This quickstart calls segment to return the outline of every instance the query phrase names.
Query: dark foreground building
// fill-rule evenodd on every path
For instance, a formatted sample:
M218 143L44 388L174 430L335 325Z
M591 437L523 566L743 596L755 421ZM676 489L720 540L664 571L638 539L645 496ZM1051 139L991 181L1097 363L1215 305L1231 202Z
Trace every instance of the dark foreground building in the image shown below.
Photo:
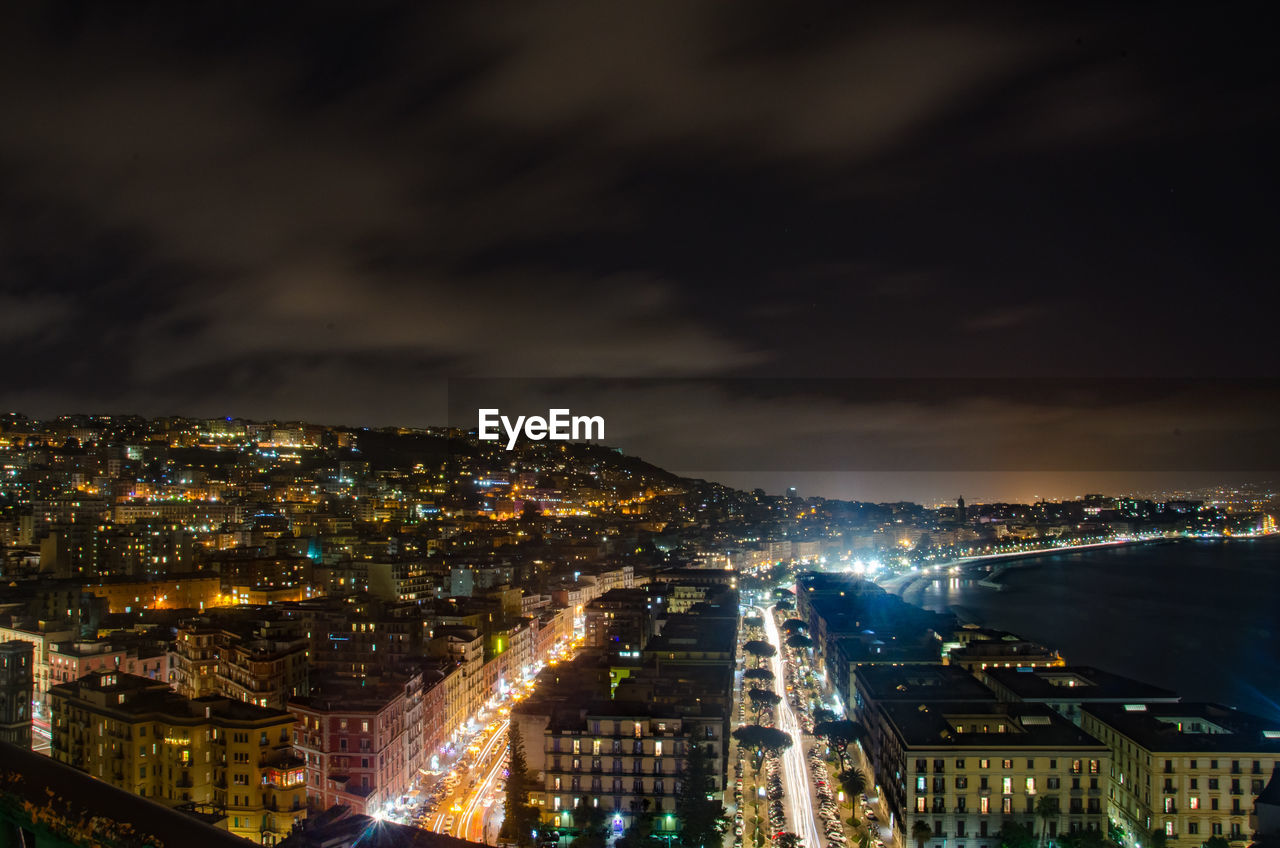
M28 750L0 742L0 848L71 848L92 843L109 848L176 848L190 846L201 848L243 848L248 843L217 826L220 816L205 816L191 809L168 807L106 784L75 769Z

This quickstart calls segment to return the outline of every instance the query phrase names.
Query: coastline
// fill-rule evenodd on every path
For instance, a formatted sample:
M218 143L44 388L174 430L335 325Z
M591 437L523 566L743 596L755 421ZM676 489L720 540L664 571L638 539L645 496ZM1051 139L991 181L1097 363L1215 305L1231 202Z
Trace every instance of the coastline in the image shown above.
M1141 539L1124 539L1076 545L986 555L948 560L918 570L894 576L877 584L890 593L899 595L905 601L912 602L908 595L921 581L934 579L944 573L971 576L973 571L983 568L994 562L1009 563L998 567L979 584L996 592L1002 588L998 578L1010 570L1038 565L1037 561L1047 557L1083 551L1171 543L1185 541L1185 537L1171 537L1161 536Z
M893 591L909 604L954 616L958 625L970 624L1008 631L1062 652L1072 664L1096 667L1176 691L1189 700L1217 702L1280 721L1280 657L1273 648L1280 636L1280 622L1275 621L1273 601L1280 589L1280 534L1244 537L1178 537L1189 545L1084 551L1078 556L1052 559L1040 554L1006 563L989 561L952 564L932 573L900 575ZM976 585L987 572L1014 571L1039 566L1038 572L1005 576L1005 592ZM1198 669L1188 678L1187 667Z

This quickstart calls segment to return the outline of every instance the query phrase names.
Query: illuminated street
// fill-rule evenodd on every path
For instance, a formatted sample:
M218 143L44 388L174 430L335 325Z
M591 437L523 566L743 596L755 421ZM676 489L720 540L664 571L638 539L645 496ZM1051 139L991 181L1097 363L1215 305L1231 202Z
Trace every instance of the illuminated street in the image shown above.
M467 765L456 767L457 782L454 787L419 825L434 832L451 835L475 842L493 843L501 826L503 814L503 796L498 787L507 759L507 731L510 720L504 717L487 726L477 741L468 747Z
M465 747L456 765L445 776L445 785L450 787L446 794L430 808L431 812L417 820L418 827L478 843L495 844L503 821L504 809L503 775L508 757L509 708L532 691L532 681L517 685L497 709L496 714ZM570 659L581 640L554 650L549 660L552 664Z
M804 759L804 740L801 728L787 697L783 642L774 617L774 607L769 607L763 615L766 640L779 649L770 661L774 676L774 689L781 699L775 711L775 726L792 736L793 744L782 757L785 800L787 816L793 830L809 848L820 848L823 844L814 816L810 782Z

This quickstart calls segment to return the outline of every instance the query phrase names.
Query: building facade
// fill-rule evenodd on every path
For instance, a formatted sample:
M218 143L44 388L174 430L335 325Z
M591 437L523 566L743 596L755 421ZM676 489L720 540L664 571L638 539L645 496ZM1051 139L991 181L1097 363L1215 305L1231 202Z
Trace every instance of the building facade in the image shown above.
M1113 768L1108 781L1108 801L1112 818L1123 828L1127 843L1145 842L1145 834L1152 830L1163 833L1169 845L1199 846L1212 836L1221 836L1234 844L1245 845L1251 838L1250 815L1280 757L1280 724L1212 703L1149 704L1084 706L1081 727L1107 744L1113 752Z
M292 742L294 719L292 715L218 697L187 699L171 691L165 683L107 670L52 687L52 756L118 788L171 805L196 804L226 815L226 827L235 834L259 843L272 844L288 835L295 821L306 815L303 763L294 754Z
M34 646L28 641L13 640L0 643L0 741L23 748L31 748L32 716L32 700L34 684Z

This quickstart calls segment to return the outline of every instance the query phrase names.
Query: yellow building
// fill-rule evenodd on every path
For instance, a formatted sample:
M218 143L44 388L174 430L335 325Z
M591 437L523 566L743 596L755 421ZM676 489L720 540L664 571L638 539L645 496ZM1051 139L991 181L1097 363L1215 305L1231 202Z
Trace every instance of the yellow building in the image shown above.
M139 581L86 584L83 588L83 593L94 595L105 600L110 613L119 613L142 609L203 609L214 606L235 604L235 599L223 598L220 593L221 579L216 576L193 576L153 581Z
M999 848L998 834L1005 819L1023 823L1049 841L1061 835L1089 831L1107 833L1105 788L1111 764L1108 747L1042 705L1000 704L989 702L901 700L879 702L877 735L869 743L874 775L902 843L914 841L913 828L922 821L932 832L924 848ZM1040 799L1046 799L1046 813L1040 813Z
M93 672L77 681L51 686L53 757L117 787L170 805L193 804L203 811L224 815L223 825L234 834L263 844L287 837L295 821L306 815L304 763L296 757L292 747L293 715L219 697L187 699L171 691L164 683L113 671Z
M1163 833L1169 846L1199 846L1213 836L1223 837L1234 846L1246 846L1254 837L1249 817L1276 764L1280 762L1280 723L1215 704L1198 703L1088 704L1081 709L1081 727L1111 747L1114 765L1110 778L1109 801L1111 818L1125 831L1126 844L1145 843L1147 830Z

